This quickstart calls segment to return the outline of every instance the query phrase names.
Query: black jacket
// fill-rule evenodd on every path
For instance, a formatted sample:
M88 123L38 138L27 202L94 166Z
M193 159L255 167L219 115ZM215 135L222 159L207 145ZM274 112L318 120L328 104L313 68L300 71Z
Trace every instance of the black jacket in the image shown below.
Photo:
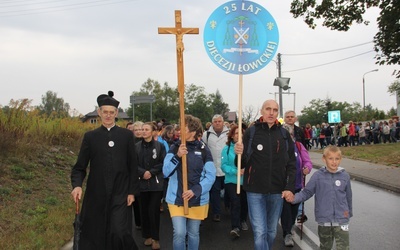
M138 173L140 180L140 192L153 191L163 191L163 184L164 180L162 171L163 163L164 159L166 155L166 150L163 144L159 142L152 139L150 142L147 142L143 139L136 144L136 150L138 157ZM150 172L152 176L151 178L147 180L143 179L143 176L146 171Z
M294 192L295 187L296 159L294 153L294 145L291 141L289 131L279 129L280 124L276 124L269 128L268 124L258 120L255 124L255 133L252 141L252 145L249 145L250 129L246 130L243 139L244 148L242 162L246 169L244 174L243 187L246 191L251 192L267 194L275 194L280 193L284 190L288 190ZM252 146L252 152L250 157L246 154L248 146ZM285 131L286 135L281 134Z

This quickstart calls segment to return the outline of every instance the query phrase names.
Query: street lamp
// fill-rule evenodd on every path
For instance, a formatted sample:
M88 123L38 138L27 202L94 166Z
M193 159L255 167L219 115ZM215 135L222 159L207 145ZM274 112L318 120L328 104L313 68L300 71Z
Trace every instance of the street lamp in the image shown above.
M364 72L363 79L363 109L365 112L365 75L372 72L377 72L378 70L379 69L376 69L369 71L365 73Z

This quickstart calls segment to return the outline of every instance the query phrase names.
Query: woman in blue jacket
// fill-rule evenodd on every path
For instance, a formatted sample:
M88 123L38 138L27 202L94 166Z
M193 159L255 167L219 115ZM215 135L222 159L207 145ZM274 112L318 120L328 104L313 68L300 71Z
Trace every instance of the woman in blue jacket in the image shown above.
M223 149L221 153L221 166L222 170L225 174L225 178L224 182L225 186L225 195L227 195L229 200L231 212L231 229L230 234L235 238L240 237L240 230L249 230L246 222L248 210L246 192L242 189L244 169L243 167L240 171L240 194L237 194L237 175L238 169L235 163L235 159L236 155L234 151L234 144L238 141L239 137L239 129L237 125L231 127L229 132L227 136L228 138L227 145Z
M210 151L204 143L198 140L198 134L202 129L201 123L199 119L190 115L185 115L185 120L186 128L182 128L182 133L186 133L186 144L181 144L180 141L172 145L164 161L163 172L165 178L169 178L169 182L167 190L166 200L172 220L173 228L173 250L186 249L185 237L188 235L188 249L198 249L200 240L199 229L201 221L207 217L209 205L209 192L215 180L216 171ZM182 175L182 162L181 157L186 154L187 166L188 191L183 192ZM183 206L184 200L188 200L189 208L189 213L185 215Z

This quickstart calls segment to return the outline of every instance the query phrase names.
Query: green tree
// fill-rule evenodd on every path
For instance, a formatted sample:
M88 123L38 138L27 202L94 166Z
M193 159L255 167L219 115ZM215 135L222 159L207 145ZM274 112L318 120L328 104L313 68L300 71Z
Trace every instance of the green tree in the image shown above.
M225 121L228 117L227 116L227 112L229 112L228 104L223 102L223 100L222 96L219 91L218 89L215 94L211 94L210 97L212 101L212 107L215 115L216 114L220 114L224 117Z
M333 101L329 99L324 100L320 99L314 99L310 101L310 106L303 108L301 117L299 115L299 124L302 125L309 123L313 125L317 124L321 124L323 122L328 122L328 118L327 115L328 111L335 110L341 110L341 120L346 123L350 120L356 120L353 118L354 111L351 104L346 102L344 103Z
M42 95L42 103L37 107L41 114L51 118L60 118L69 117L69 113L70 107L68 103L65 103L63 98L61 98L57 97L57 93L51 91L47 91L45 95Z
M370 104L365 107L365 111L363 111L360 103L356 102L352 103L331 101L330 99L323 100L321 99L314 99L310 101L310 106L304 107L302 111L302 115L298 119L300 125L305 125L307 122L313 125L322 123L323 122L328 122L327 115L326 117L328 111L337 110L341 110L341 121L347 124L350 120L353 121L368 121L374 118L379 120L380 119L385 119L385 112L376 108L373 108Z
M387 113L387 117L391 118L392 117L397 115L397 110L396 109L392 107Z
M204 126L206 122L210 121L214 113L214 110L211 104L212 101L208 94L206 94L204 87L200 87L193 84L191 84L185 87L185 113L193 115L197 117L201 120Z
M400 102L400 81L397 80L395 81L389 85L388 90L389 93L393 95L397 95L397 97L399 101ZM400 104L399 102L398 104L397 102L397 106L400 105Z
M295 18L302 17L308 26L314 29L316 26L316 20L323 19L322 25L331 28L332 30L345 31L349 30L354 22L368 25L370 21L364 20L363 16L366 10L373 7L381 8L380 14L377 19L378 31L374 38L374 48L377 53L376 58L378 64L396 65L400 64L400 23L399 21L400 5L398 0L342 0L338 1L326 0L321 1L311 0L293 0L291 4L291 12ZM400 71L397 71L397 77L400 77Z
M167 118L169 122L175 122L179 117L179 103L177 89L170 88L167 82L163 86L157 81L153 80L149 78L141 85L140 91L133 91L132 96L141 96L154 95L155 99L155 102L151 104L149 103L135 104L134 109L135 121L150 121L151 116L154 121L159 120L163 118ZM132 105L127 109L127 113L131 116L133 114ZM152 110L152 116L149 115Z
M162 87L159 82L148 78L147 81L143 83L139 91L133 91L132 96L155 95L155 101L152 105L153 120L159 120L163 118L167 119L168 122L173 123L179 123L179 94L177 88L178 87L172 88L166 82ZM208 95L205 91L204 87L200 87L193 84L185 85L185 93L184 97L185 103L185 114L191 114L201 119L204 124L211 119L214 113L214 103L218 107L227 107L227 104L222 102L222 96L217 92L219 96L218 98L214 97L217 95ZM150 116L150 104L135 104L135 120L148 121ZM126 110L128 114L133 114L132 106Z

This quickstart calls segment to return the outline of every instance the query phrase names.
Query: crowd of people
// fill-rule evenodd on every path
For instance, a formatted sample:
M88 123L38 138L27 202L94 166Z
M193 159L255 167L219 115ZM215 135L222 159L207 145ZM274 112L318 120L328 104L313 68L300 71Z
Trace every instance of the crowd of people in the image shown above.
M209 217L216 223L220 222L223 211L229 211L232 226L226 231L234 238L240 238L241 231L252 228L254 240L254 249L271 249L277 233L277 227L280 219L285 246L294 247L292 228L296 222L303 223L307 218L302 211L301 202L315 195L315 199L323 199L320 189L326 184L318 184L319 178L310 185L305 185L305 176L311 172L312 164L307 149L320 146L324 148L323 158L326 164L325 171L341 178L342 182L335 181L335 185L347 191L340 201L341 216L333 216L338 211L328 211L328 216L317 222L321 227L321 249L330 249L331 245L324 237L335 237L337 249L349 249L348 222L352 214L351 189L347 174L340 166L341 153L339 148L329 144L346 145L335 141L338 133L327 124L312 126L308 124L303 128L296 126L297 118L294 111L287 111L284 116L284 125L278 122L278 102L268 99L262 104L261 117L248 127L243 123L241 132L237 124L224 122L223 115L215 114L203 129L201 120L191 115L185 115L185 128L164 119L157 122L140 122L128 123L125 129L116 126L115 119L118 114L118 102L109 91L108 95L100 95L98 99L98 112L103 126L85 134L77 162L71 172L72 196L76 203L82 199L82 185L90 166L81 215L82 224L80 246L84 249L138 249L132 237L132 221L136 230L141 230L144 245L160 250L160 214L166 206L171 217L173 228L173 249L199 249L201 221ZM361 129L351 125L347 134L351 134L350 130L361 134ZM349 135L349 143L364 142ZM185 139L185 143L181 143L181 134Z
M334 125L327 123L317 124L312 126L308 123L304 126L302 126L303 132L305 136L305 147L309 150L313 148L318 149L322 149L328 145L335 145L341 147L375 144L386 143L395 143L400 141L400 122L398 118L394 117L393 119L384 120L377 122L374 118L369 122L359 122L349 121L348 125L341 122Z

